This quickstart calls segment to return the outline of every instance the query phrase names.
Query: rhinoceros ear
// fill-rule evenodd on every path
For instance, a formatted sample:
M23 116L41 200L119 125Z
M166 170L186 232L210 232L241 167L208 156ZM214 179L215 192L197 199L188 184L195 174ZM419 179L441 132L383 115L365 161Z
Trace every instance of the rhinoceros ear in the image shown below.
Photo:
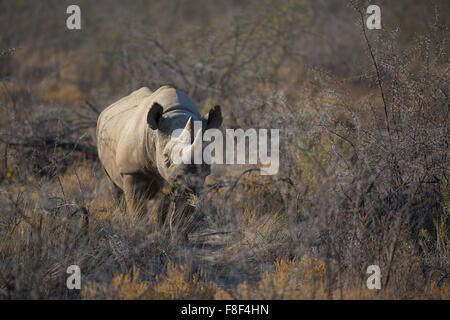
M207 117L206 118L207 122L206 129L218 128L220 127L222 123L222 119L221 108L219 105L217 105L210 109Z
M151 129L155 130L158 129L158 122L161 117L163 112L163 108L162 107L159 103L155 102L151 107L148 112L147 117L147 122Z

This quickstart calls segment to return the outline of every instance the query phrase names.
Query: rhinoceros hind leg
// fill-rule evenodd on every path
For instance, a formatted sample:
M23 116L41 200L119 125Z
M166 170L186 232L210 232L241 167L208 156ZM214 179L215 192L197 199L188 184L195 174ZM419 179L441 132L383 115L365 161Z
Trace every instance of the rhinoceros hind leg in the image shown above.
M121 199L123 195L123 190L114 183L107 172L105 168L104 171L104 172L106 176L109 183L110 188L114 201L115 199L115 204L118 205L121 203Z

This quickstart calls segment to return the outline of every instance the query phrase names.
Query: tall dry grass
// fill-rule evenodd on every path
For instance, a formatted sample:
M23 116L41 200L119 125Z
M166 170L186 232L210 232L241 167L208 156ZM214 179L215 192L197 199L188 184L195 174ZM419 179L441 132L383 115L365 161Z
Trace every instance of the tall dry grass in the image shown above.
M50 16L65 8L58 2L26 3L9 0L0 4L0 26L14 25L2 36L0 60L0 297L6 299L25 298L104 299L449 299L449 277L448 94L448 25L432 6L420 4L420 13L402 1L382 4L384 30L369 32L361 27L363 4L342 2L341 7L326 1L251 1L245 4L198 2L192 5L159 2L109 6L102 2L81 2L81 7L90 11L85 24L89 33L69 34ZM262 177L254 167L215 166L192 214L183 218L179 203L174 207L168 194L160 193L156 204L140 203L141 207L129 212L114 200L95 153L95 123L99 110L144 84L153 89L168 82L187 92L204 112L214 103L224 106L225 127L281 128L280 174ZM366 266L378 264L382 272L382 290L374 291L366 289ZM67 267L74 264L81 266L82 291L66 289ZM418 21L413 27L394 14L400 8ZM161 223L161 208L176 208L170 223ZM20 20L40 26L31 36ZM130 26L127 30L117 27L117 21Z

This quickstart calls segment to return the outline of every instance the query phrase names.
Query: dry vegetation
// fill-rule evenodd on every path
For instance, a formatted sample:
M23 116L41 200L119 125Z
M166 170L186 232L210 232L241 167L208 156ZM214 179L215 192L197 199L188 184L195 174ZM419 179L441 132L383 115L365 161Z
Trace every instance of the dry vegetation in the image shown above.
M65 1L3 0L0 7L0 298L119 299L450 299L450 214L448 149L449 137L449 81L447 1L377 1L382 8L383 30L370 32L361 27L361 13L367 2L325 1L181 1L79 1L83 17L83 31L68 31L65 27ZM226 127L280 128L282 155L279 175L262 177L250 167L216 166L207 181L208 187L192 217L175 217L173 224L158 227L155 209L142 218L115 204L96 156L95 128L98 112L119 98L144 85L154 89L167 82L185 91L196 101L202 112L215 103L222 105ZM82 291L66 289L66 268L74 263L82 267ZM382 272L382 291L366 289L367 265L378 264ZM189 230L187 237L181 236L180 230Z

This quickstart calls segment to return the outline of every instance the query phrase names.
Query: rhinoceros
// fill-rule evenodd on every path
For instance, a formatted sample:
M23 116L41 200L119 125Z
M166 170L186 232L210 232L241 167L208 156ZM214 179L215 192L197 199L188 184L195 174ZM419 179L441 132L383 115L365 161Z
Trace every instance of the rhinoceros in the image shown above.
M97 124L97 145L99 158L107 175L112 181L116 190L116 197L124 193L127 209L134 199L152 199L163 187L168 186L194 193L198 193L202 186L206 177L211 172L208 164L176 164L171 159L171 151L181 140L195 143L193 121L202 121L202 130L215 129L219 128L222 122L222 116L220 106L213 107L205 118L201 116L195 104L185 93L170 86L162 86L153 93L149 88L145 87L135 91L111 105L101 112ZM181 133L177 138L171 134L177 129Z

